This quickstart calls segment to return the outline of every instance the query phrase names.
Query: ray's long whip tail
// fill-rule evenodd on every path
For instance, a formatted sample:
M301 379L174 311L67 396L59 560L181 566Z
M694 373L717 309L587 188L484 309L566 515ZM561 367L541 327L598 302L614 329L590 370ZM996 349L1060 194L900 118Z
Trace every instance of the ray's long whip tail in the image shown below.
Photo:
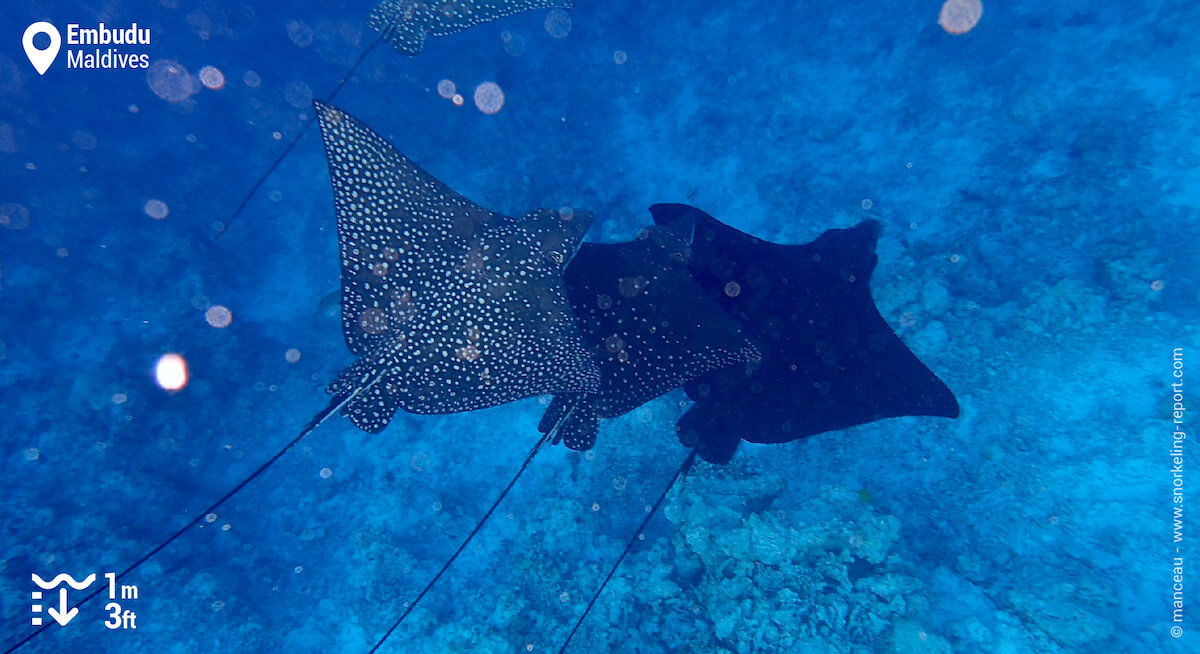
M290 139L284 148L277 156L273 162L257 179L225 222L218 227L214 239L219 239L237 219L265 182L289 154L307 130L316 120L316 113L311 117L306 119L300 128ZM358 56L330 93L325 98L325 102L331 102L349 80L356 72L370 52L385 38L387 30L380 32Z
M533 447L514 476L493 502L480 520L455 551L415 598L407 604L403 612L368 652L374 654L417 606L420 601L440 579L481 529L518 481L542 447L553 439L561 427L574 412L578 404L577 400L558 420L550 431L545 433Z
M693 448L688 454L641 523L631 539L627 543L624 549L588 603L583 612L578 618L559 650L559 654L564 654L576 633L586 618L611 579L634 545L638 541L638 537L643 534L651 518L655 515L667 496L678 481L690 468L693 464L698 451Z

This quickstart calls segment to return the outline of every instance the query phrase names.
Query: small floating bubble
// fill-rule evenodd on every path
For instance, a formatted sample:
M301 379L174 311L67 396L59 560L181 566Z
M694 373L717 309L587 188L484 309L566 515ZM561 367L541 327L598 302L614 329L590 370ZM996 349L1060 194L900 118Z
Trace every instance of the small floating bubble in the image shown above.
M25 206L17 203L4 203L0 205L0 225L9 229L19 231L28 228L30 224L30 212Z
M231 523L226 523L222 525L222 530L225 531L230 531L232 527Z
M463 106L464 102L464 98L461 94L455 93L452 98L452 102L457 106Z
M325 467L320 470L319 474L322 479L326 479L330 478L333 474L332 468Z
M301 81L296 81L289 84L285 89L285 98L291 106L302 109L310 106L313 101L313 94L311 88L305 83Z
M605 338L605 346L608 351L614 353L619 352L624 346L624 342L618 334L612 334Z
M36 448L32 447L28 448L24 451L24 459L31 462L40 459L40 451Z
M425 468L428 463L428 455L422 452L413 455L410 460L410 465L412 469L418 472L424 472Z
M299 574L303 572L303 566L297 566L293 569L296 574Z
M253 88L257 88L262 84L262 80L259 74L252 70L248 70L243 75L243 81L246 86Z
M61 247L56 250L56 256L60 258L67 258L69 255L69 251L66 247Z
M1150 286L1152 290L1157 292L1162 290L1164 287L1164 282L1161 280L1154 280Z
M146 215L156 220L161 220L168 216L169 212L169 208L166 203L158 199L149 199L144 206L144 211Z
M232 313L228 308L221 305L212 305L205 311L205 318L209 325L215 328L224 328L229 326L232 321Z
M153 63L147 71L147 83L156 96L170 103L177 103L185 101L198 91L199 84L183 66L174 60L162 59Z
M211 90L218 90L223 88L225 84L225 78L223 73L216 67L210 65L203 67L200 71L199 75L201 83L207 88Z
M124 404L127 400L127 396L123 393L117 393L111 396L111 400L115 405L120 405Z
M626 52L622 50L618 50L614 52L613 59L614 63L618 65L622 65L627 62L628 56Z
M371 335L376 335L388 331L388 319L383 310L372 307L367 307L359 316L359 325L364 332Z
M224 608L225 604L222 600L216 600L212 602L211 606L214 612L219 612Z
M484 82L477 86L474 93L474 101L478 109L482 112L489 115L493 115L499 112L503 106L505 101L505 97L501 88L494 82Z
M941 9L937 23L948 33L954 35L965 34L975 27L981 18L983 10L981 0L946 0Z
M591 509L595 512L599 511L600 507L599 503L593 503Z
M443 507L443 503L439 501L435 501L432 505L432 507L433 511L438 512L442 511Z
M646 277L638 276L636 277L623 277L618 280L618 291L622 296L631 298L637 296L649 283Z
M729 281L724 287L724 294L728 297L732 298L740 295L741 289L740 284L735 281Z
M440 97L447 99L452 99L457 91L455 83L448 79L442 79L437 86L437 91Z
M520 56L524 51L526 47L525 38L519 34L516 34L506 31L501 33L501 38L503 42L503 47L507 54L514 56Z
M205 515L205 522L210 524L216 521L218 517L216 513L209 513Z
M869 211L873 206L873 201L868 198L862 200L860 206L865 211Z
M313 43L313 29L304 23L299 21L292 20L287 23L287 30L289 38L295 45L302 48L307 47Z
M561 9L553 9L548 13L544 22L544 27L549 35L556 39L562 39L569 35L572 26L572 22L569 14Z
M289 363L297 363L301 358L301 352L296 348L289 348L285 353L285 360Z

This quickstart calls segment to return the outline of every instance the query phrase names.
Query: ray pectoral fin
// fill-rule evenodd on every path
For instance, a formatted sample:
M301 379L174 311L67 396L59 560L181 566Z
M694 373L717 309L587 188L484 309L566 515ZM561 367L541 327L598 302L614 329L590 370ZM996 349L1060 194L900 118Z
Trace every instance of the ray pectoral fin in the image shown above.
M809 244L786 245L767 242L734 229L699 210L685 205L656 205L650 209L657 224L671 225L689 217L695 224L688 270L704 291L738 321L762 354L758 366L728 367L685 387L696 404L678 423L685 444L694 444L705 459L716 463L729 459L738 439L763 443L779 443L886 418L914 415L958 416L958 405L949 389L904 345L879 314L871 296L869 282L878 260L874 249L882 227L877 221L867 220L852 228L828 230ZM734 423L725 418L732 415L741 416Z

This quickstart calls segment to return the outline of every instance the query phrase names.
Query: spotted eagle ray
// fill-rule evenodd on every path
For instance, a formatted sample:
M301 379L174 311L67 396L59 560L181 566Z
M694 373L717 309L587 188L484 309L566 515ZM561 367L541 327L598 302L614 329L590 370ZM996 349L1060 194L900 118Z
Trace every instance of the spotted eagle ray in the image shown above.
M778 443L891 417L910 416L958 417L959 407L953 393L908 350L879 314L870 295L869 282L877 261L875 246L882 226L872 219L849 229L830 229L809 244L778 245L738 231L698 209L682 204L657 204L649 209L658 225L686 224L692 228L692 249L687 265L693 278L730 317L740 323L763 355L757 366L728 366L690 381L683 387L694 403L675 425L681 442L691 449L583 610L558 651L564 653L605 588L675 483L692 465L697 455L714 464L729 463L740 441Z
M687 265L698 285L747 331L763 354L762 364L753 369L725 370L690 382L684 389L695 403L676 424L683 444L697 446L700 456L713 463L728 462L739 442L778 443L887 418L905 416L957 417L960 411L954 395L903 343L877 311L868 287L877 259L874 249L882 226L872 219L851 228L828 230L810 244L780 245L745 234L688 205L660 204L650 208L656 223L667 224L682 218L694 223L693 254Z
M358 427L373 434L383 430L397 409L420 414L460 412L489 407L540 394L585 393L598 389L599 369L583 346L564 290L563 273L592 220L591 214L538 210L516 220L477 206L426 173L363 123L331 105L315 103L327 153L337 216L341 264L343 336L349 349L361 358L329 385L327 392L336 397L357 393L340 411Z
M421 2L416 0L383 0L370 12L368 26L380 32L383 38L391 42L395 49L413 57L421 51L426 35L444 36L458 32L480 24L534 9L553 8L572 9L572 0L453 0Z
M619 416L706 373L740 364L756 364L760 354L742 335L742 329L692 279L687 269L692 225L687 219L643 229L634 241L614 244L584 243L565 272L567 291L580 329L601 372L600 389L584 397L556 396L540 421L539 430L545 434L558 425L558 437L572 450L589 450L596 441L599 419Z

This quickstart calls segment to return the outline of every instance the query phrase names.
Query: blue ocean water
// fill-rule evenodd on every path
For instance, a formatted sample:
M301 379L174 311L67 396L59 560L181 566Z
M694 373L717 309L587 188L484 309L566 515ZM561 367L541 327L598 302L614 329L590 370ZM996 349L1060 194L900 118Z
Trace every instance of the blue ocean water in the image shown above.
M566 15L536 10L428 41L417 58L378 45L332 101L371 125L420 165L470 199L507 215L567 206L597 212L590 240L626 240L649 221L649 204L685 201L762 238L795 244L872 217L884 225L872 290L879 310L910 348L957 393L962 417L890 419L785 445L743 445L729 466L698 465L668 498L575 637L572 652L1198 652L1189 455L1172 461L1173 432L1189 433L1191 371L1200 303L1195 244L1200 242L1200 9L1193 3L990 2L974 30L953 36L937 24L941 2L580 2ZM121 571L264 462L325 405L324 385L352 360L339 331L336 233L325 156L317 130L310 127L233 223L232 211L375 37L365 24L371 4L160 2L9 2L0 9L0 641L8 648L32 631L32 578ZM66 627L53 624L20 652L367 652L473 526L535 441L544 398L484 410L448 416L400 416L379 436L332 419L206 520L120 582L137 586L136 628L105 628L107 598L86 604ZM475 541L380 651L554 652L686 452L671 431L688 400L678 391L604 425L596 449L584 454L551 447L540 455ZM63 55L40 76L22 51L23 31L36 21L150 27L149 71L68 69ZM170 351L187 359L190 383L171 394L154 383L154 362ZM503 89L504 105L493 115L475 107L474 90L487 81ZM205 317L213 305L228 308L232 322L216 329ZM446 79L463 98L461 106L438 92Z

